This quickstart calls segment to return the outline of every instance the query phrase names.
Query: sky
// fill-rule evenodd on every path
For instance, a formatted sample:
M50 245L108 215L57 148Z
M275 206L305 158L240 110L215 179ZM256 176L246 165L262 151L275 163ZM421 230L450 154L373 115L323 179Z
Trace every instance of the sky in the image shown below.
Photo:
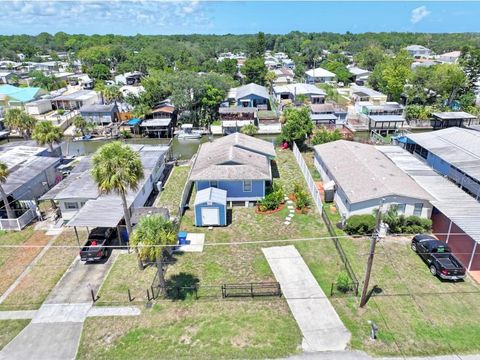
M260 32L279 34L284 34L294 30L309 32L335 32L344 33L348 31L355 33L370 32L479 32L478 21L480 14L480 2L440 1L415 2L411 1L339 1L335 2L319 1L186 1L114 0L101 1L93 0L59 1L32 0L28 1L14 0L0 0L0 34L37 34L41 32L55 33L59 31L70 33L97 34L188 34L192 33L207 34L243 34Z

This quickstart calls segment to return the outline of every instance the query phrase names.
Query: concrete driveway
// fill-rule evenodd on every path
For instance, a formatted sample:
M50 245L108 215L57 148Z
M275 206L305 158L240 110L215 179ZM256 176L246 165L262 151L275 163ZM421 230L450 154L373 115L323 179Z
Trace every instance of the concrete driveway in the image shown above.
M107 261L100 263L85 264L77 258L57 284L44 303L36 313L30 324L25 327L20 334L4 347L0 353L0 360L7 360L28 359L35 360L64 360L75 359L84 322L93 304L90 291L92 289L97 292L119 252L114 251Z

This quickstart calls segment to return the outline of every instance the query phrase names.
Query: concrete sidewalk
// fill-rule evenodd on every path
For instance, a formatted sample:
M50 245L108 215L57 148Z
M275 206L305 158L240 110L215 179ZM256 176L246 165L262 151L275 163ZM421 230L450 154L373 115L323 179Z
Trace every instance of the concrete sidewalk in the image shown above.
M281 246L277 247L263 248L262 250L277 280L280 284L284 295L295 319L304 337L302 345L304 351L336 351L346 349L351 335L342 322L300 255L294 246Z
M289 360L480 360L480 355L448 355L436 356L414 357L373 357L361 351L355 351L340 351L309 353L305 353L286 358Z

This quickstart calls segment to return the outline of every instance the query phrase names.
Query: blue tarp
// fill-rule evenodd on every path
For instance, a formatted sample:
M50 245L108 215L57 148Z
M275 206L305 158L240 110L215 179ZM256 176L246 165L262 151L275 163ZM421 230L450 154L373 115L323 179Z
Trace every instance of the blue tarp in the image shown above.
M127 123L127 125L132 126L134 126L140 124L142 120L137 118L132 118L134 119L130 119Z

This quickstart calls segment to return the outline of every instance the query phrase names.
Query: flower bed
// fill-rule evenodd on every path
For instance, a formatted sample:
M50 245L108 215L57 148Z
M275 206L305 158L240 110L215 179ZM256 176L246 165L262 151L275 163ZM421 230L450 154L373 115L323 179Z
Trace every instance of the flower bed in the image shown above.
M258 204L255 208L255 212L258 214L262 214L267 215L271 214L276 213L284 209L286 205L284 204L286 203L281 203L278 208L273 210L262 211L260 210Z

